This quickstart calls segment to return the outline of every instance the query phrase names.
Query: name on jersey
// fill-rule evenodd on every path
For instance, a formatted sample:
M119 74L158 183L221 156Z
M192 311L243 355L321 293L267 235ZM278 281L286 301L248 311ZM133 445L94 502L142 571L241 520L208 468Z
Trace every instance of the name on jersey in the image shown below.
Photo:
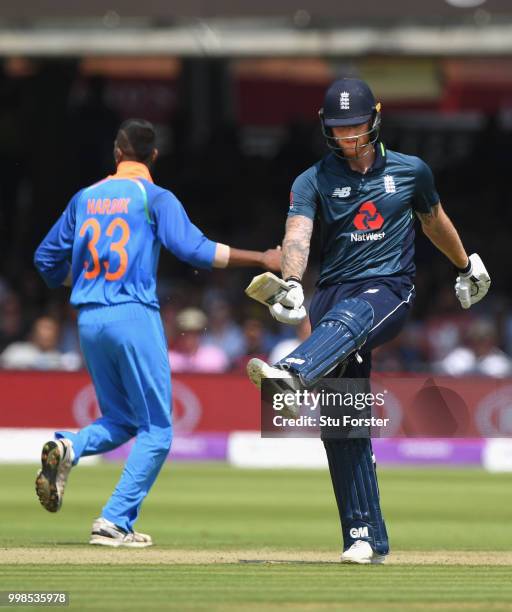
M128 206L131 198L113 198L115 199L106 198L104 199L88 199L87 204L87 214L103 214L110 215L123 213L128 214Z

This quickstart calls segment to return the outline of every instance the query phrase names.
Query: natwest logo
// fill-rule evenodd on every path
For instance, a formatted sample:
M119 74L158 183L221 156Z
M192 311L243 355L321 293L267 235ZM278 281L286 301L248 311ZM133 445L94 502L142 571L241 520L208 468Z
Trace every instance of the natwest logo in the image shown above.
M375 206L374 202L368 201L361 205L358 212L355 217L353 222L355 227L359 230L377 230L381 228L384 222L384 219Z

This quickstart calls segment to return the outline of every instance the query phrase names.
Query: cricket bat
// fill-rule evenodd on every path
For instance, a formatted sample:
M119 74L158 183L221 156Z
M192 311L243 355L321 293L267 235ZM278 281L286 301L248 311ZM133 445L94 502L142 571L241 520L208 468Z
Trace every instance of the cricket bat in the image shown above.
M271 272L265 272L265 273L255 276L245 290L245 293L251 298L265 305L270 306L281 300L288 292L289 288L286 282L279 278Z

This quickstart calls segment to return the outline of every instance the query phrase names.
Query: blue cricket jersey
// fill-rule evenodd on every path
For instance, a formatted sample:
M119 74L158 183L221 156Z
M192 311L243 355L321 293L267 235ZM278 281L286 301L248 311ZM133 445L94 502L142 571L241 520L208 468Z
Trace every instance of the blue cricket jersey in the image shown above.
M34 263L49 287L56 287L62 284L71 268L72 276L71 304L76 307L94 304L107 306L130 302L136 302L155 307L159 306L156 293L156 276L161 244L181 260L197 267L210 268L213 262L217 243L208 240L189 219L181 203L171 192L154 184L148 169L144 164L133 162L120 162L116 174L78 192L72 198L62 215L36 250Z
M347 162L331 153L299 176L294 182L291 190L289 216L300 215L319 220L321 235L321 264L318 285L325 285L370 278L402 274L412 277L415 271L414 260L414 211L429 212L431 207L439 203L439 198L430 168L420 158L388 150L379 142L376 147L376 156L373 166L364 174L352 170Z

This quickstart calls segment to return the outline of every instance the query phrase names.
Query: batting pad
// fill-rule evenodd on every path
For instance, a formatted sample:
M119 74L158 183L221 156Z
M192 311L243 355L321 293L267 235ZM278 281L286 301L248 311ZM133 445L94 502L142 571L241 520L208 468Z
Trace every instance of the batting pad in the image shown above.
M328 311L315 328L309 338L285 358L278 362L275 366L290 370L298 375L302 383L307 387L311 386L326 375L351 354L363 345L369 332L373 326L374 312L372 307L366 300L359 298L349 298L341 301Z
M328 460L329 469L340 517L345 551L357 540L367 540L378 554L386 555L389 551L389 546L386 526L381 512L378 486L370 439L365 438L341 440L323 440Z

